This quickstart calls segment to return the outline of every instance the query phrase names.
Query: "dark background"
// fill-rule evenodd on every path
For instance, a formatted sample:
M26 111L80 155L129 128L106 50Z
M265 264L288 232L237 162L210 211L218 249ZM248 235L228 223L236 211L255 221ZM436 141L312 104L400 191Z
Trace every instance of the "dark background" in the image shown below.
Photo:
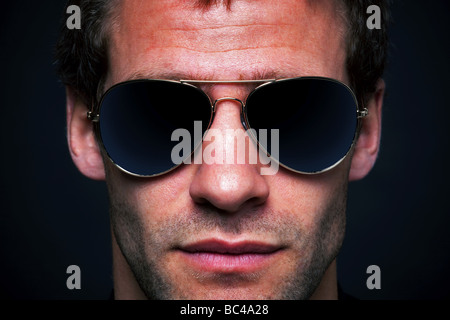
M109 221L105 183L92 181L81 175L72 163L67 147L65 131L65 90L55 77L52 62L52 53L65 1L10 1L2 6L0 17L0 61L1 65L0 108L0 297L11 299L107 299L112 287ZM448 1L394 1L393 10L394 23L391 30L392 47L390 61L385 77L389 93L384 106L382 149L376 166L366 180L350 184L347 234L338 262L339 280L344 290L360 299L450 299L450 225L449 198L449 109L450 75L448 23L447 19L450 13ZM66 286L66 268L73 263L81 268L81 290L68 290ZM381 267L381 290L368 290L366 286L366 268L373 264Z

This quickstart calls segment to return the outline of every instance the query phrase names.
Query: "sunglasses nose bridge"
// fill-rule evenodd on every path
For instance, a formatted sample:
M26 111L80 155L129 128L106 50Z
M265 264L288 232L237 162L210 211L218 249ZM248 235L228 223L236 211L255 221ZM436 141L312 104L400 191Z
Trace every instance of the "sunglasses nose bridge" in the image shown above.
M212 109L213 115L215 112L217 103L224 101L235 101L240 103L241 105L241 112L240 110L241 119L240 119L242 124L245 129L248 127L246 121L245 122L244 111L245 105L243 101L237 98L231 97L224 97L222 98L216 99L213 104Z
M241 113L244 107L244 104L242 100L232 97L224 97L222 98L216 99L213 104L213 112L217 111L216 110L216 107L217 103L224 101L235 101L240 103L241 105Z

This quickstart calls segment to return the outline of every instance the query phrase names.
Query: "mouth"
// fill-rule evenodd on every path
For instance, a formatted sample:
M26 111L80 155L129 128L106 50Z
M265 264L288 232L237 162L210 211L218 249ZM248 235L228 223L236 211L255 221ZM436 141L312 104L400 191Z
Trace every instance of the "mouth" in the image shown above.
M283 249L281 246L274 245L262 242L248 241L232 242L214 239L210 239L186 245L178 249L186 263L199 271L219 273L242 273L255 272L270 264Z

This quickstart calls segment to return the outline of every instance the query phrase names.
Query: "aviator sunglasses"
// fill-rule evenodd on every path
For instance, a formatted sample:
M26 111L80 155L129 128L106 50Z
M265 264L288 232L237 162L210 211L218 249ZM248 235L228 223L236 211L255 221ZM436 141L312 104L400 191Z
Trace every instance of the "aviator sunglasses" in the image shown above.
M179 165L172 161L171 154L174 147L178 142L171 139L174 129L185 129L192 135L190 158L195 149L200 146L207 131L212 125L217 104L221 101L232 100L241 103L241 121L245 130L254 129L253 131L277 129L279 134L278 158L271 158L282 166L297 173L316 174L329 170L338 165L347 155L355 142L363 117L369 113L366 108L359 109L356 97L352 90L342 82L333 79L320 77L299 77L297 78L257 80L218 81L198 80L162 80L158 79L132 80L114 85L104 93L100 100L88 114L88 118L93 121L96 135L109 158L119 169L134 176L149 177L166 173ZM223 97L212 102L208 95L197 86L201 84L216 84L218 83L252 83L259 84L247 97L245 101L230 97ZM271 152L270 138L262 145L256 136L251 135L252 140L270 156ZM194 121L201 121L201 135L194 133Z

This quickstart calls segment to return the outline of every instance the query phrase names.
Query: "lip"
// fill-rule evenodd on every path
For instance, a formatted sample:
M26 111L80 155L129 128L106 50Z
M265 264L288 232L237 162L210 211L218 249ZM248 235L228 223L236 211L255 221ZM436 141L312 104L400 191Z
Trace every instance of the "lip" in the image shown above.
M231 242L222 240L210 239L186 245L180 248L179 251L187 264L200 271L219 273L244 273L257 271L268 265L282 249L282 247L262 242L248 241Z

